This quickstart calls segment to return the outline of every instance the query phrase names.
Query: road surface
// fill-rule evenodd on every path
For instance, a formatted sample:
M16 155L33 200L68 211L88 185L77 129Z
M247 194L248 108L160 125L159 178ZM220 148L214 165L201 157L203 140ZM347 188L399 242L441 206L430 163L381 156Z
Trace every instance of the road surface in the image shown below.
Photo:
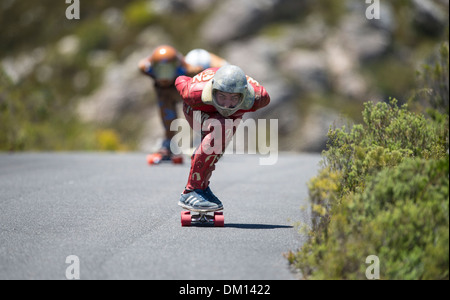
M172 165L148 166L143 153L112 154L94 153L25 153L21 154L0 154L0 279L66 279L66 273L74 275L77 269L80 279L193 279L280 280L296 278L282 253L299 248L306 238L299 233L296 224L310 223L307 213L301 210L301 205L307 205L307 181L317 174L320 155L280 154L278 162L271 166L259 166L259 157L251 155L225 155L217 165L212 177L211 189L224 203L225 228L195 227L183 228L180 224L181 208L176 205L186 182L190 165ZM78 260L70 260L75 256Z

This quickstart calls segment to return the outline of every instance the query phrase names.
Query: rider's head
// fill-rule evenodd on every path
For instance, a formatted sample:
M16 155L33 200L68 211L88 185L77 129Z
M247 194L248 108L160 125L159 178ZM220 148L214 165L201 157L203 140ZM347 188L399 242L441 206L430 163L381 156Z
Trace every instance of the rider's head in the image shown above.
M181 66L182 62L178 53L175 48L167 45L162 45L155 49L150 58L150 61L155 79L158 83L163 84L169 84L173 83L177 76L177 69Z
M203 102L214 106L220 114L226 117L230 116L240 109L250 109L253 105L255 97L255 93L252 85L248 83L246 75L242 69L233 65L226 65L219 69L215 74L212 80L206 85L202 95Z
M201 67L204 69L210 68L211 66L211 54L207 51L203 49L196 49L192 50L186 55L185 60L188 64L193 65L191 66Z

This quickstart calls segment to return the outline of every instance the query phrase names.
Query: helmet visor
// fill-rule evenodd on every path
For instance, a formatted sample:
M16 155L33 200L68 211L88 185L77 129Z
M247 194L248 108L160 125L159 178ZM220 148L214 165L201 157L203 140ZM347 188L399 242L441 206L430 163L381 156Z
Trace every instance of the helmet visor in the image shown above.
M222 108L229 109L235 108L239 106L241 103L243 99L243 94L239 93L231 93L225 92L218 90L214 90L214 100L216 104L217 105Z
M153 67L153 72L156 79L161 80L170 80L175 79L177 72L177 66L176 62L162 62L155 64Z
M244 95L240 93L231 93L225 92L218 90L214 90L213 93L213 101L214 105L222 115L226 116L230 116L231 115L238 110L242 103L244 98Z

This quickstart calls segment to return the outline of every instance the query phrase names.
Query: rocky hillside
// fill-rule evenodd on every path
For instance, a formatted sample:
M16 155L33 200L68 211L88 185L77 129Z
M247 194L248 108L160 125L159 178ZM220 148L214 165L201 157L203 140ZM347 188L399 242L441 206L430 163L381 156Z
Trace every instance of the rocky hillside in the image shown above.
M242 68L266 87L272 97L272 104L257 114L258 118L279 119L280 150L301 151L319 151L323 149L329 125L350 122L359 118L363 101L385 101L391 96L405 102L416 87L415 71L432 56L438 43L448 41L449 3L445 0L380 1L380 19L367 20L366 15L369 5L359 0L224 0L80 1L80 20L69 20L65 18L66 3L46 0L24 4L17 0L5 0L0 6L1 45L0 110L4 135L0 137L0 150L51 149L123 149L151 151L162 131L155 105L155 95L150 81L137 71L137 60L150 54L155 47L164 43L172 44L185 54L191 49L202 48L214 52Z

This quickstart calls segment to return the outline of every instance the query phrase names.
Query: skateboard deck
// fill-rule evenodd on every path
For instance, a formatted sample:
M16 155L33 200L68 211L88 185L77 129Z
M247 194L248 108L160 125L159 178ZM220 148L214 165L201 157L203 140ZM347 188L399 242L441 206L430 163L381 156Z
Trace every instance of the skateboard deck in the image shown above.
M170 162L174 164L183 164L184 160L183 161L183 156L179 155L176 155L172 156L170 160L165 159L164 160L162 155L158 153L154 154L149 154L147 157L147 163L150 165L158 165L162 163L170 163Z
M216 227L224 227L224 219L223 212L219 211L208 211L192 212L195 214L191 214L191 211L181 211L181 223L182 227L186 227L194 225L212 225Z

